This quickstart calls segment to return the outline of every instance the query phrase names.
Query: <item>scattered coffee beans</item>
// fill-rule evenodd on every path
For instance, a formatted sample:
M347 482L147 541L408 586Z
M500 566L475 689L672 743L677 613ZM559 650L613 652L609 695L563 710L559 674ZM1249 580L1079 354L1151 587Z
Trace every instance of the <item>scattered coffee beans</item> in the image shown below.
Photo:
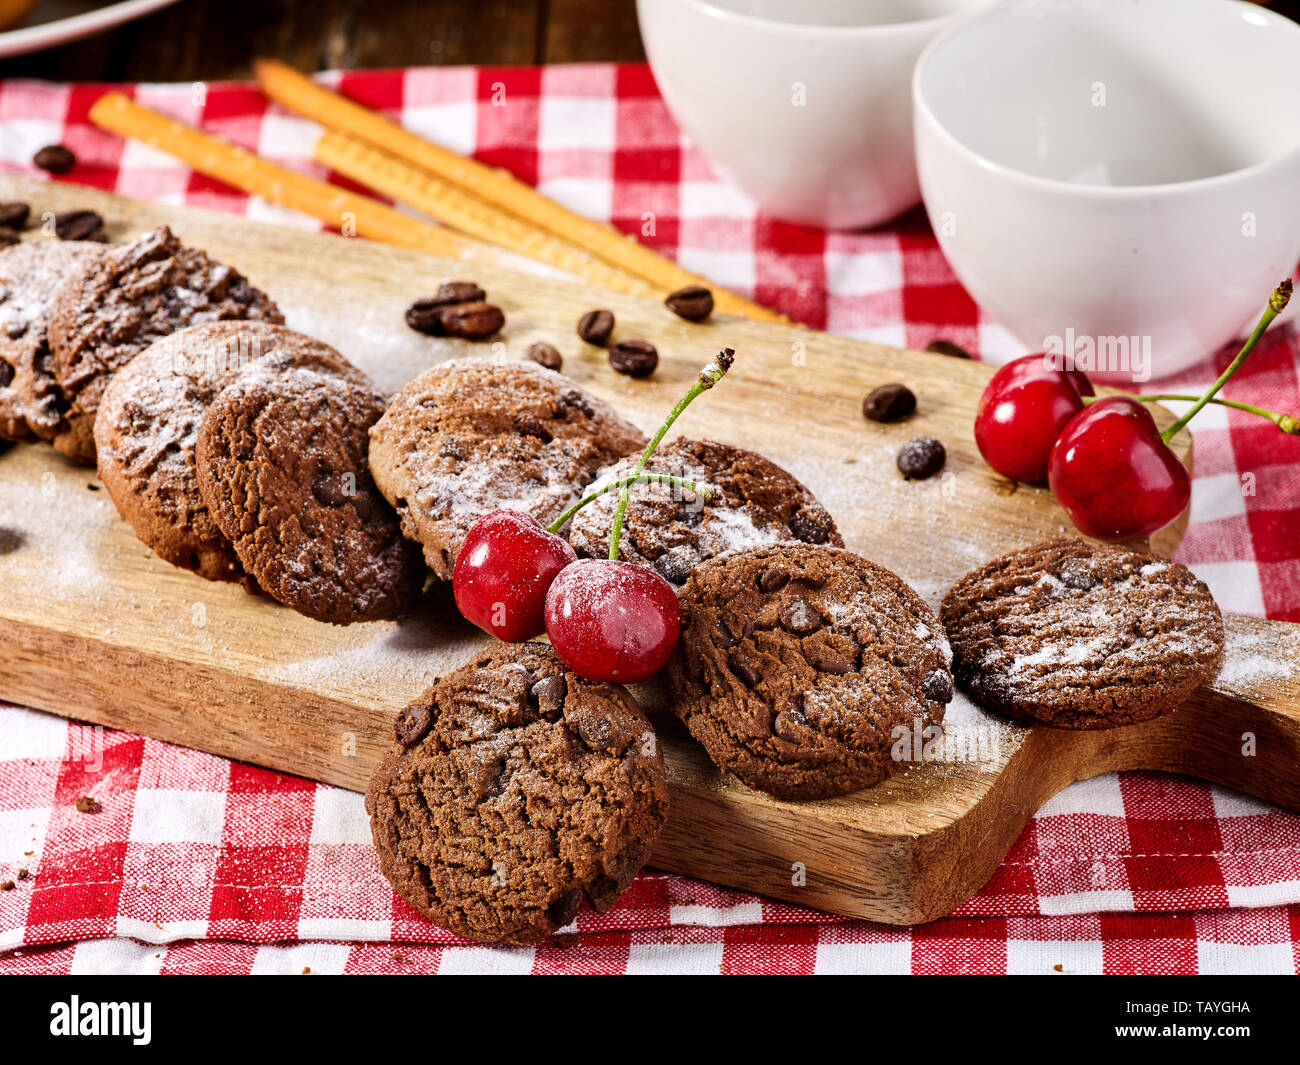
M87 210L75 210L55 215L54 221L55 234L62 240L94 241L103 242L107 240L103 229L104 219L95 212Z
M907 442L900 448L897 458L897 467L904 476L910 479L925 479L931 477L942 469L946 461L946 452L942 443L934 437L918 437Z
M615 325L614 315L610 311L603 309L596 309L588 312L581 317L577 324L577 334L583 341L596 346L604 347L607 343Z
M609 360L611 367L617 372L635 378L644 378L652 374L657 367L658 355L656 348L648 342L639 340L626 340L615 345L609 349Z
M76 164L76 156L71 150L60 144L55 144L43 148L36 152L33 158L34 165L41 169L53 174L59 175L69 172Z
M539 341L530 345L524 354L527 358L547 368L557 372L561 370L563 360L560 352L551 344Z
M914 412L916 405L916 398L913 392L904 385L897 383L889 383L876 388L865 397L863 404L863 413L867 419L879 422L893 422L905 418Z
M442 284L434 296L417 300L410 305L405 313L405 320L410 328L430 336L454 336L462 339L481 340L489 338L504 326L504 313L496 306L486 303L486 292L476 283L468 281L451 281Z
M709 317L715 307L712 292L704 286L693 285L681 288L670 294L665 300L665 305L674 313L687 321L700 322Z
M26 228L30 215L30 208L28 204L21 202L0 203L0 226L16 230L22 230Z
M973 357L965 349L953 342L945 339L940 338L931 341L926 347L926 351L964 359L970 359Z

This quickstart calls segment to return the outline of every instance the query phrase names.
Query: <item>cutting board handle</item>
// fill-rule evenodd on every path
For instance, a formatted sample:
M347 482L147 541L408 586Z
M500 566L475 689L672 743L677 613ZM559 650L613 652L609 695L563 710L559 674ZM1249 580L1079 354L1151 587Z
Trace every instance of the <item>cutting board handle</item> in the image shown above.
M1152 770L1180 773L1219 783L1300 812L1300 625L1268 621L1226 614L1227 645L1217 680L1199 689L1179 711L1140 725L1109 731L1086 733L1033 729L1028 743L1077 781L1116 770Z

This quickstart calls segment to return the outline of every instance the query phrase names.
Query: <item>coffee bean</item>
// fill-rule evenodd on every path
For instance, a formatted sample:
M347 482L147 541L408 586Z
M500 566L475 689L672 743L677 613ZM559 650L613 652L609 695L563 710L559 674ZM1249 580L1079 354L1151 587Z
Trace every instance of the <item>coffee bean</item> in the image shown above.
M942 443L934 437L919 437L909 441L900 448L897 459L897 467L904 476L910 479L925 479L931 477L942 469L946 461L946 452Z
M777 591L789 581L789 574L784 570L778 567L767 567L758 576L757 583L760 590L766 593Z
M687 321L700 322L709 317L714 308L714 299L710 290L704 286L690 285L674 291L664 301L666 306L674 313Z
M30 208L28 204L21 202L0 203L0 226L20 231L27 226L30 215Z
M863 412L865 417L870 420L883 423L898 421L912 414L916 407L916 398L913 392L903 384L891 383L877 387L866 396L863 403Z
M56 144L42 148L34 154L33 161L35 166L52 174L60 175L69 172L76 164L76 156L71 150L60 144Z
M714 637L714 641L720 648L727 649L733 647L739 642L739 638L734 634L723 620L719 619L717 623Z
M604 347L607 343L615 325L614 315L609 310L597 309L588 312L581 317L577 324L577 335L584 341L595 346Z
M788 631L795 635L806 636L818 630L822 625L822 617L808 599L800 595L788 596L781 604L778 613L780 623Z
M531 695L543 716L554 718L562 712L567 694L567 681L563 675L555 675L541 680L532 686Z
M727 661L730 669L748 688L755 689L761 680L761 676L755 668L736 655L729 655Z
M949 340L938 338L927 344L926 351L953 357L965 359L973 358L964 348Z
M429 708L421 704L412 704L403 709L396 718L394 729L397 739L406 747L412 746L424 737L431 725L432 719Z
M404 317L408 326L414 330L430 336L441 336L445 335L440 316L442 306L431 300L417 300L410 305L405 312Z
M54 223L55 234L62 240L75 240L102 241L106 239L103 231L104 219L92 210L76 210L55 215Z
M788 523L791 533L795 538L803 542L813 544L823 544L828 542L830 538L831 520L828 514L819 507L815 508L803 507L791 516Z
M560 352L553 346L548 343L538 341L530 345L525 352L525 357L549 369L557 372L561 371L563 359Z
M617 372L633 378L639 379L647 377L653 373L658 363L658 354L656 348L648 342L639 340L627 340L614 345L609 351L609 361L612 368Z
M513 423L516 430L522 435L534 437L545 443L551 443L554 437L550 432L535 415L526 411L516 414L513 418Z
M0 226L0 247L8 247L20 243L21 239L20 233L14 229L4 226Z
M928 674L922 684L922 693L929 700L946 704L951 701L954 693L951 677L945 670L935 670Z
M477 283L470 281L451 281L442 284L434 298L435 302L444 306L462 303L486 302L486 292Z
M441 325L448 336L471 340L485 340L499 332L505 324L504 313L496 306L483 302L471 302L451 305L443 308L439 314Z

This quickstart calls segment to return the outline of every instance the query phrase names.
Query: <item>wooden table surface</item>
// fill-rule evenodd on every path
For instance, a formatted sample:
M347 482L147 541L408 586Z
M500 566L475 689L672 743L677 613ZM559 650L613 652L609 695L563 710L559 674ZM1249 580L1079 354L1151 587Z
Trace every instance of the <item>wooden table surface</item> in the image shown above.
M270 54L305 70L440 65L521 65L589 61L637 61L643 59L633 0L182 0L171 7L93 38L36 54L0 61L0 77L35 77L61 81L176 81L248 78L252 57Z

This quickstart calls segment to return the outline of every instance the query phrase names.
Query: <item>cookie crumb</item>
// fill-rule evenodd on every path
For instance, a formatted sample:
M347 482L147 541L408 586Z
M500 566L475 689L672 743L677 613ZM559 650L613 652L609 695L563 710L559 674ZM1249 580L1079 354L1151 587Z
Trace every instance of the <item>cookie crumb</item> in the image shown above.
M17 881L24 881L28 879L30 875L29 870L25 868L19 868L17 875Z
M80 813L93 814L101 812L103 807L97 800L92 797L83 795L78 797L75 801L76 810Z

